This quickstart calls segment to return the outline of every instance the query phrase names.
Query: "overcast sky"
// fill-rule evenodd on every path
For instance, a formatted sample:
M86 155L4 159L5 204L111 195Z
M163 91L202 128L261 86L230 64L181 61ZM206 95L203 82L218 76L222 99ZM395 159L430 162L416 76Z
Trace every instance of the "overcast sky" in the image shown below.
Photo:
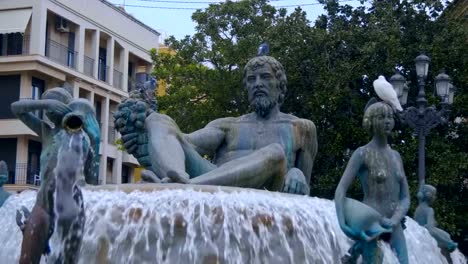
M178 39L182 38L186 35L192 35L194 32L195 23L191 20L191 16L197 7L201 9L208 7L208 2L222 2L222 0L217 1L215 0L106 0L114 4L124 5L127 12L149 26L161 32L163 38L167 36L173 35ZM307 14L309 20L314 21L318 16L324 12L321 5L317 4L317 0L274 0L269 3L274 6L294 6L301 5L301 7ZM359 1L345 2L348 4L355 5L359 4ZM292 12L295 7L287 7L288 11ZM167 8L184 8L182 9L165 9Z

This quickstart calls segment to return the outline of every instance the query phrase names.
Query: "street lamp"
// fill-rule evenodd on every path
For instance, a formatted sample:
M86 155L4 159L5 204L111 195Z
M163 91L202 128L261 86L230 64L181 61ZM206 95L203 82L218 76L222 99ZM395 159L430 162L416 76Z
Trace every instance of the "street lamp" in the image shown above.
M448 103L448 99L450 83L450 77L446 74L443 72L441 73L435 77L436 87L437 95L442 98L441 99L443 103Z
M406 81L404 77L397 71L396 71L394 75L390 77L390 82L396 92L401 105L406 105L409 88L406 84Z
M417 57L416 57L415 61L416 71L418 78L421 78L426 79L428 74L428 70L430 61L430 58L427 56L423 54L422 54Z
M428 73L430 58L425 55L419 55L415 60L416 72L418 83L418 94L416 98L416 105L408 107L398 114L402 122L415 130L418 138L418 176L419 188L425 184L425 146L426 136L429 134L430 130L438 125L447 123L447 117L449 113L448 106L452 104L455 90L455 87L450 83L451 79L447 74L441 73L435 78L436 90L437 94L441 99L441 110L437 110L435 106L427 106L427 102L425 92L425 83ZM403 76L397 72L390 78L390 82L394 88L397 94L401 105L406 105L409 89Z

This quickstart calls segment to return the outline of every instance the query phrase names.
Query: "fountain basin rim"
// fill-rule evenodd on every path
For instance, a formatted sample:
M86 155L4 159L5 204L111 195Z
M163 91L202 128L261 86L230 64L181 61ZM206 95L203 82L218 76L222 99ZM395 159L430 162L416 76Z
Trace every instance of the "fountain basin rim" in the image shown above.
M168 190L191 190L195 191L212 193L223 192L231 193L236 192L242 192L249 191L267 193L271 193L279 195L291 195L295 197L301 196L303 195L299 195L286 193L274 192L266 190L258 189L246 188L227 186L202 185L171 183L134 183L130 184L116 184L96 185L98 186L91 185L87 185L83 188L88 191L121 191L126 193L130 193L134 191L149 192L154 192Z

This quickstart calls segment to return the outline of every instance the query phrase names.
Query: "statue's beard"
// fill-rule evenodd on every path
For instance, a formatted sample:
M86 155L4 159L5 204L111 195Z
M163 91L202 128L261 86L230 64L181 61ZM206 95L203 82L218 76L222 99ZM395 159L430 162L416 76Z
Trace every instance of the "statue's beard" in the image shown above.
M251 104L251 105L256 113L263 118L267 116L276 105L277 103L276 101L267 96L258 96L256 97L255 97Z

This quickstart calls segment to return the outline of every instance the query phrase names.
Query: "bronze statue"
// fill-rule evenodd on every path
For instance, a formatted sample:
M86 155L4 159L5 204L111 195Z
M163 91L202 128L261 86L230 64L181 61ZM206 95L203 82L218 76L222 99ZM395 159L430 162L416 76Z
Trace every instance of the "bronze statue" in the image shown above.
M84 210L82 206L82 198L79 186L84 184L84 180L95 185L98 181L100 130L95 117L94 109L88 100L82 99L73 99L69 93L63 88L58 87L47 90L40 100L22 100L15 102L11 105L12 112L41 138L43 147L40 158L41 164L41 184L37 196L35 205L30 213L24 207L17 213L17 222L23 232L23 239L20 259L20 263L39 263L42 254L50 253L48 242L56 229L60 230L67 229L71 236L79 246L80 226L82 234L84 221ZM67 152L70 148L74 149L72 168L57 166L63 163ZM47 118L43 120L32 113L38 110L44 111ZM28 218L23 221L21 213ZM65 221L54 221L57 219L68 219ZM63 238L65 235L57 234ZM81 175L80 170L85 174Z
M410 202L409 190L401 158L398 152L389 147L387 139L394 126L393 111L391 106L382 102L378 102L371 105L366 109L363 120L363 127L373 135L372 139L368 144L358 148L352 155L335 192L335 200L337 216L341 228L346 235L357 242L350 250L351 255L349 262L355 261L358 255L362 254L364 263L379 263L383 260L377 245L377 236L369 240L369 236L363 236L361 230L356 230L346 221L347 217L361 217L365 220L366 210L350 212L348 216L346 215L346 192L357 175L360 179L364 194L363 203L376 210L381 215L380 224L383 229L390 228L391 232L388 241L396 253L400 263L408 264L408 256L402 222L409 208Z
M274 57L264 56L256 56L245 65L243 82L248 93L248 97L254 112L238 117L230 117L218 119L211 122L204 128L189 134L182 133L173 119L165 115L144 110L150 108L140 100L130 99L122 104L115 116L116 127L122 135L123 144L129 152L134 155L147 170L143 176L157 182L171 180L177 182L199 184L233 186L255 188L266 188L270 190L302 194L308 194L314 159L317 152L317 142L316 129L313 122L280 112L280 107L283 102L287 89L287 79L282 65ZM211 162L202 157L206 155L212 157Z
M9 173L8 172L8 168L6 162L2 160L1 162L0 160L0 207L1 207L11 194L5 190L4 191L3 185L8 181L8 177Z
M428 184L424 184L421 188L417 195L418 201L419 199L419 204L415 211L414 216L414 220L420 224L420 225L425 227L434 238L436 240L439 247L449 263L453 263L449 254L457 248L458 244L453 241L448 233L441 229L437 228L437 223L434 216L434 211L431 205L435 201L437 192L436 188Z

